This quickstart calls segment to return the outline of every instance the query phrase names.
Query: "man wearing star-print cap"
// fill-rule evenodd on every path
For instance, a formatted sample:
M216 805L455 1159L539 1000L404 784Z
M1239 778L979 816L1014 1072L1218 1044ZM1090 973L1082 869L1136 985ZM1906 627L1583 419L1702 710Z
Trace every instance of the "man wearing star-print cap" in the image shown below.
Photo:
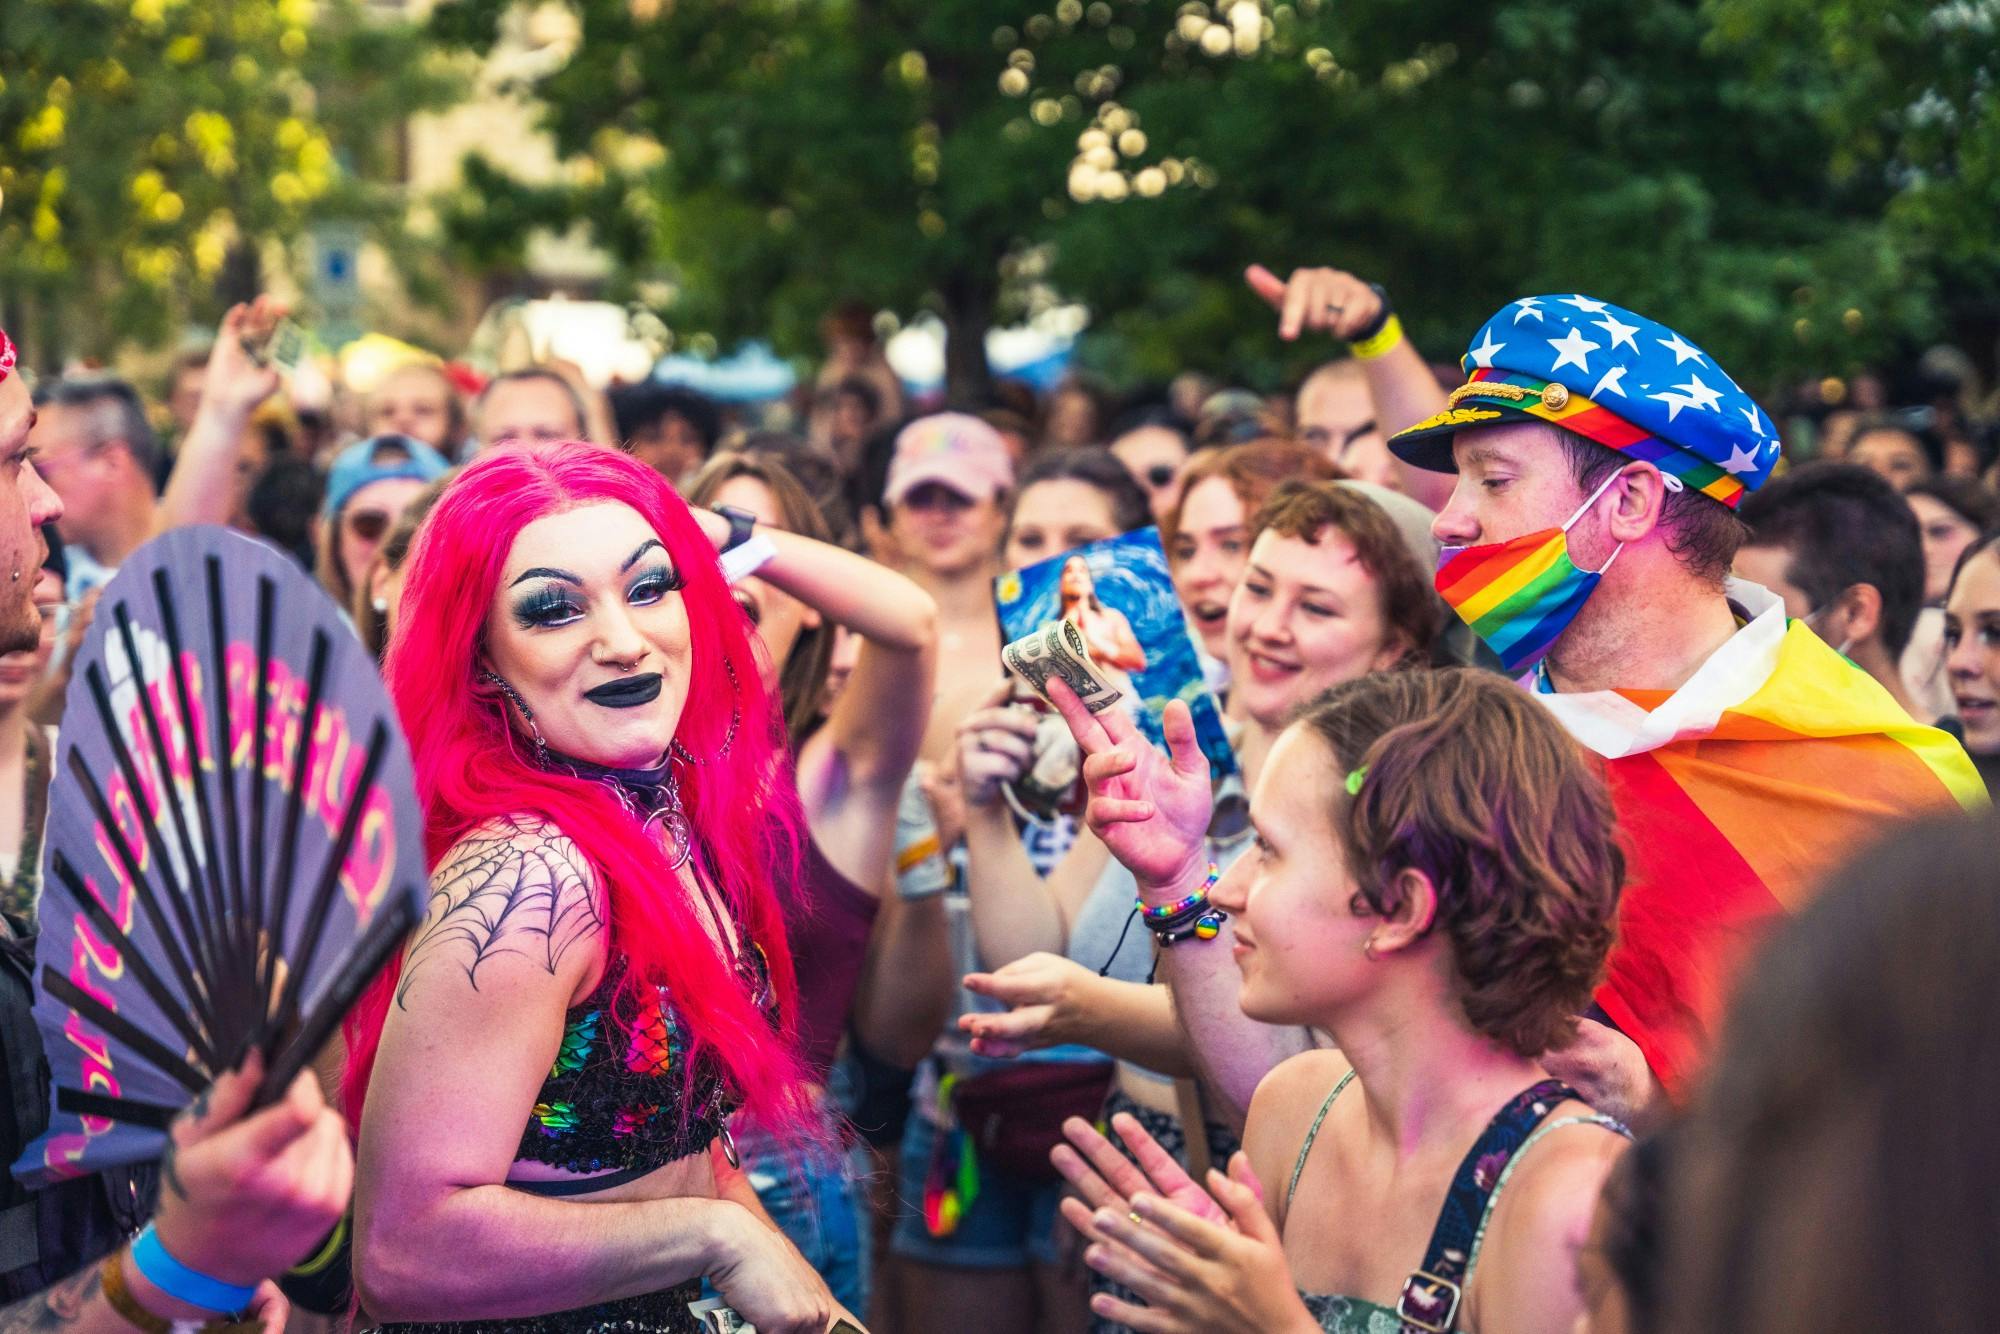
M1935 809L1984 806L1985 790L1955 740L1913 722L1878 683L1827 646L1765 589L1728 577L1743 531L1734 507L1767 480L1781 453L1774 424L1701 347L1667 326L1581 293L1514 300L1482 324L1461 362L1467 377L1441 413L1391 437L1390 449L1409 466L1458 476L1432 530L1443 545L1437 590L1602 764L1627 850L1628 879L1606 981L1573 1046L1546 1062L1603 1110L1634 1117L1687 1088L1712 1044L1735 976L1770 923L1800 906L1830 864L1892 823Z

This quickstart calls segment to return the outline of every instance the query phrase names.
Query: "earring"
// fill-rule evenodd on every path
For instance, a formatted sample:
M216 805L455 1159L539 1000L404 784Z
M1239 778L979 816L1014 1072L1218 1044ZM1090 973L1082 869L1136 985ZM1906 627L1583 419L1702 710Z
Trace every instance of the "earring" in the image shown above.
M686 762L704 766L711 762L721 760L729 754L741 720L740 695L739 683L732 662L726 656L722 659L731 684L732 706L731 717L724 740L712 756L705 758L695 756L676 738L672 743L671 749L674 756Z
M519 712L523 721L528 727L535 745L538 763L546 767L549 761L549 748L534 719L534 715L520 695L506 681L491 670L481 672L481 679L497 687Z
M1363 952L1365 957L1372 962L1379 960L1376 951L1376 941L1372 936L1364 941Z
M21 572L19 569L15 569L11 574L10 582L18 582L21 576Z
M388 610L389 605L386 598L376 597L371 600L372 610L378 615L385 615Z

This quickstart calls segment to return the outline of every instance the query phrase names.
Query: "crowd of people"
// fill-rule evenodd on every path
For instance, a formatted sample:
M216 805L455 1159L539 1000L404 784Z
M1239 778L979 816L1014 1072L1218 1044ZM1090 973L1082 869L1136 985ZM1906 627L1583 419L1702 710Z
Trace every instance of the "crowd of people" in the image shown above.
M2000 773L2000 497L1976 400L1775 417L1684 333L1584 293L1509 301L1441 368L1409 341L1385 288L1338 269L1248 270L1243 300L1267 302L1283 339L1325 341L1330 359L1281 400L1189 375L1121 402L1085 378L969 404L917 400L891 372L863 311L829 318L827 364L792 400L754 413L653 381L599 392L563 363L495 372L418 360L306 412L264 349L283 312L270 300L236 308L158 402L112 375L0 369L0 803L10 1013L24 1013L54 726L97 592L147 539L182 524L229 524L295 556L373 650L411 746L432 868L429 915L321 1064L278 1105L247 1115L254 1070L226 1077L175 1129L175 1170L44 1201L24 1252L0 1212L16 1324L142 1328L242 1314L189 1302L126 1237L160 1200L145 1246L256 1300L253 1316L449 1334L694 1331L706 1295L766 1334L1230 1330L1633 1334L1995 1328L1995 1061L1982 976L2000 963L1986 780ZM996 585L1077 548L1155 527L1201 681L1162 709L1158 745L1122 706L1093 710L1056 675L1038 700L1003 672ZM1126 696L1147 653L1080 560L1063 566L1057 607ZM1197 737L1194 694L1218 702L1233 772L1216 768ZM11 1155L36 1133L17 1085ZM9 1081L34 1068L6 1024Z

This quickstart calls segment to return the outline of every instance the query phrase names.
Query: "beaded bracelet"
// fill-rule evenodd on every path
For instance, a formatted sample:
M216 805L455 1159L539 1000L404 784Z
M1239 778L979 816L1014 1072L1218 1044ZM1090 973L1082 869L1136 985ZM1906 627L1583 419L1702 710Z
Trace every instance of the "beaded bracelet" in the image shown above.
M1216 863L1210 861L1203 884L1180 900L1156 907L1148 906L1141 897L1134 900L1147 926L1157 929L1191 910L1206 904L1210 893L1221 878L1221 871Z

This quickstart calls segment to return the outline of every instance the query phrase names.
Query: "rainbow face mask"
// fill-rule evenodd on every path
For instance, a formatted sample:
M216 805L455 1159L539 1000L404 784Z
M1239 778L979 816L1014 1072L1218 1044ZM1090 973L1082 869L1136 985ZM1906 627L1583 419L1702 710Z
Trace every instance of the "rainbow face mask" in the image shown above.
M1579 611L1623 547L1622 542L1597 572L1579 570L1567 549L1567 533L1621 474L1613 472L1561 527L1536 531L1505 542L1442 549L1435 584L1438 593L1496 654L1509 674L1518 674L1537 664Z

